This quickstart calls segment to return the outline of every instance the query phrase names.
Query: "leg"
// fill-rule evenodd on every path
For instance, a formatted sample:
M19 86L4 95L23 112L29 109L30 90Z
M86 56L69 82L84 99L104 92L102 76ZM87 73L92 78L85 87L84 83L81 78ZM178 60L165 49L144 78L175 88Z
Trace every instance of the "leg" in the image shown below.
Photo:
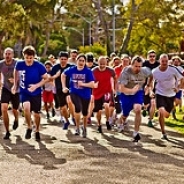
M7 132L9 132L9 122L8 109L8 104L7 103L3 103L1 104L2 114L3 120L6 131Z
M31 117L30 106L30 102L26 101L28 102L24 102L23 105L25 119L28 127L28 129L32 129Z

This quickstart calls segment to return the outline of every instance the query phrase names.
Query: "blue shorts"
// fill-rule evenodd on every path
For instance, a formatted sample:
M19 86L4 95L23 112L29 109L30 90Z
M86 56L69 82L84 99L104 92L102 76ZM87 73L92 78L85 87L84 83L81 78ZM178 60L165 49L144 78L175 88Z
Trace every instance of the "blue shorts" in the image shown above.
M142 90L138 91L136 94L132 95L126 95L123 93L121 93L120 98L121 103L122 107L122 112L123 116L127 117L132 109L133 109L134 104L138 104L142 105L144 101L144 91Z
M175 98L180 99L182 98L182 90L180 90L176 93Z

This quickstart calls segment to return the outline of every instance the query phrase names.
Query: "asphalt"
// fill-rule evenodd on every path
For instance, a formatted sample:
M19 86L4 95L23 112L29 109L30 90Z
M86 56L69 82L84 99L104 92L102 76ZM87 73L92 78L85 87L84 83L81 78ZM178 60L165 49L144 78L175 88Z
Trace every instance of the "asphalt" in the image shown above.
M133 120L134 116L132 113L129 118L129 129L123 133L119 133L115 130L109 131L106 130L105 121L103 118L103 135L96 132L97 127L95 118L92 118L93 125L88 126L88 134L86 139L79 136L74 136L74 126L71 124L68 130L62 130L62 125L59 120L59 117L54 117L47 121L42 113L41 124L41 141L36 143L33 132L32 137L29 141L24 138L26 129L24 118L20 117L18 130L12 130L12 126L13 118L9 110L10 120L10 127L11 135L10 140L4 140L4 125L0 122L0 183L3 184L140 184L177 184L184 183L184 136L167 127L167 133L170 140L168 141L161 140L160 127L156 121L154 129L147 127L147 117L143 118L140 130L141 140L137 143L132 143Z

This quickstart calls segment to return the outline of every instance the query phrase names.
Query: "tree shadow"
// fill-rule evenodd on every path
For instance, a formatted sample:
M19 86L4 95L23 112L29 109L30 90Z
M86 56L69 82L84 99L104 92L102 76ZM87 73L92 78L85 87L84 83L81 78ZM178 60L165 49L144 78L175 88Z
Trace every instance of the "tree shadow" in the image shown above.
M37 147L39 148L35 148L36 145L31 145L27 142L23 141L21 137L19 135L17 136L16 137L16 142L14 143L11 142L11 140L6 140L2 142L1 140L1 143L4 149L8 154L12 154L17 156L18 158L25 159L32 164L40 165L44 167L42 168L46 170L51 170L58 169L56 165L60 165L66 163L66 159L62 158L56 158L54 153L45 147L47 146L41 142L42 141L36 143L38 144Z
M82 153L87 156L94 157L104 157L106 155L110 154L109 150L106 147L99 144L98 145L98 141L100 140L95 137L94 136L94 140L88 139L90 138L85 138L78 136L74 135L71 131L72 130L68 130L66 136L68 140L68 141L61 140L61 142L64 142L70 144L80 144L83 148Z
M128 140L125 140L119 139L113 136L109 136L105 134L103 134L104 139L106 139L112 147L121 148L125 148L132 152L137 152L142 155L145 156L150 161L154 163L158 163L171 164L175 165L179 167L183 167L184 165L184 164L181 160L171 156L172 155L162 153L158 153L146 148L141 142L137 143L132 142ZM170 142L174 141L175 144L177 142L177 149L178 147L182 149L184 148L184 142L176 140L176 141L173 140ZM154 141L157 146L165 147L163 141L158 141L150 140L150 142L154 143ZM146 139L146 143L149 138L145 135L143 139L147 138ZM178 155L179 156L183 157L183 155L179 155L179 152ZM175 147L175 146L176 145L172 146Z

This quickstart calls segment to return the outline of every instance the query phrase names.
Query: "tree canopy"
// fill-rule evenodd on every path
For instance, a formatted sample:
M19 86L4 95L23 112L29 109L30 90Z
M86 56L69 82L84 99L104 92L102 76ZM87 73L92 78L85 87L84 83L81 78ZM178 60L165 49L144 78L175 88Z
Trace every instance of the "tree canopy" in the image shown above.
M127 53L132 55L136 54L145 55L149 49L155 49L158 53L165 52L179 52L184 51L182 45L184 42L184 26L183 22L184 18L184 4L183 0L130 0L128 1L118 0L36 0L0 0L0 8L1 6L0 19L1 24L0 31L0 51L2 56L2 51L5 47L10 46L14 48L20 56L20 50L24 45L31 44L35 47L40 55L45 56L51 53L57 54L61 50L66 50L70 48L76 48L84 51L88 48L90 50L94 44L98 45L106 50L108 55L115 50L118 54ZM84 49L83 46L89 46Z

